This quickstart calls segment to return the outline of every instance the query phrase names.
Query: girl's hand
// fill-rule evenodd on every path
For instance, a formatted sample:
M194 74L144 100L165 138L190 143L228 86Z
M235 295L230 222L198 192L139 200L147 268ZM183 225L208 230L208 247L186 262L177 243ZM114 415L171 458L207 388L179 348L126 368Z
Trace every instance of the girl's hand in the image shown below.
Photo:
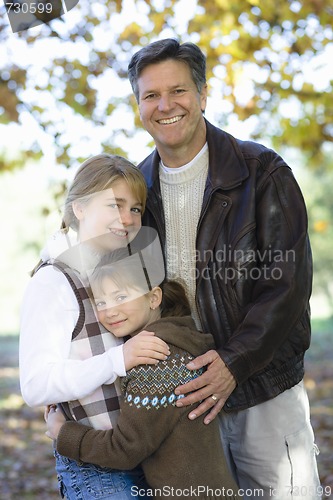
M56 440L62 426L65 422L66 420L64 416L61 411L54 405L53 405L49 407L49 408L46 421L48 430L45 434L51 439Z
M56 409L56 405L54 404L50 404L52 405L47 405L44 410L44 418L45 422L47 422L49 411L50 413L51 408L52 408Z
M157 364L159 360L165 360L170 353L168 345L161 339L155 336L154 332L142 331L124 343L123 350L126 371L141 364Z

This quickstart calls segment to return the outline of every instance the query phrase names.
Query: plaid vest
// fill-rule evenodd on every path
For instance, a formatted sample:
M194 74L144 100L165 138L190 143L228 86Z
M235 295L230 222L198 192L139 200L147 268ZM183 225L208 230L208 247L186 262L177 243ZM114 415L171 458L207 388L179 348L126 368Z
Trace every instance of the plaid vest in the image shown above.
M98 321L90 298L88 295L84 282L73 269L58 261L51 264L64 274L70 285L77 299L79 306L79 316L75 327L72 334L70 354L68 358L72 359L83 360L96 355L104 353L107 349L122 344L123 340L115 337L102 326ZM116 425L119 414L119 399L121 395L120 382L118 377L113 384L103 384L92 393L81 399L62 403L60 405L67 418L95 428L104 430L112 428Z

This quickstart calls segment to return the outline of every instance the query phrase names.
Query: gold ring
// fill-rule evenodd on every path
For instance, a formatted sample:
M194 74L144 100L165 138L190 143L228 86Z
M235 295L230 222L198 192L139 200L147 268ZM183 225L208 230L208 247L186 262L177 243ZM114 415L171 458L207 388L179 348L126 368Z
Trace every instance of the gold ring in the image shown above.
M213 395L211 397L214 401L216 403L218 399L217 396Z

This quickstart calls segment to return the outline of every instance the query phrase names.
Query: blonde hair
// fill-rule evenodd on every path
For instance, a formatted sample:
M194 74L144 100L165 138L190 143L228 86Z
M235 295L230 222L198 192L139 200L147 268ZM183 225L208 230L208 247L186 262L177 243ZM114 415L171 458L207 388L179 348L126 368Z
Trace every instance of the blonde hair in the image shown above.
M79 200L84 203L89 201L93 195L106 189L111 188L113 183L119 180L125 180L133 193L142 205L142 211L144 211L147 197L147 188L144 177L140 170L127 160L121 156L108 154L99 154L88 159L80 166L69 188L65 202L62 227L64 229L73 228L76 232L78 229L78 222L74 214L72 206L74 201Z

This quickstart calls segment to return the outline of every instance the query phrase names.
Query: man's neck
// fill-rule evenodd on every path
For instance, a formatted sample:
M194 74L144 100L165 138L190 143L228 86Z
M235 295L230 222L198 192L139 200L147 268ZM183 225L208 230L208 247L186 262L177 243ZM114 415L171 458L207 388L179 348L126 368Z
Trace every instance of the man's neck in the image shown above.
M163 163L166 167L171 168L178 168L183 166L192 161L198 153L201 148L193 154L193 151L189 152L184 147L184 151L170 151L170 155L164 149L162 153L157 147L158 152Z
M178 148L168 148L163 145L162 147L156 144L156 148L163 163L166 167L171 168L178 168L183 166L192 161L201 150L206 142L206 136L204 136L195 149L190 148L186 145L182 146Z

